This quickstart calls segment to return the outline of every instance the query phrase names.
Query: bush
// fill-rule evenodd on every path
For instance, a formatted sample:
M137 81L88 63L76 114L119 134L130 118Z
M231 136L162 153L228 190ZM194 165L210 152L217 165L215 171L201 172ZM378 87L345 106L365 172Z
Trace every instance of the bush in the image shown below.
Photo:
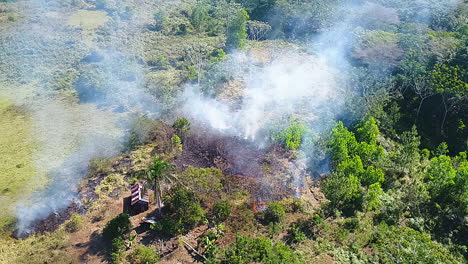
M273 136L273 140L278 141L287 149L290 150L296 150L300 148L302 141L303 134L306 132L306 127L303 123L299 122L296 120L290 120L288 126L289 127L284 128L280 131L275 132Z
M213 215L214 221L218 223L221 222L225 221L230 215L232 211L232 209L230 205L227 201L216 201L214 205L212 211L213 211Z
M265 212L264 215L264 220L269 223L272 222L279 222L283 219L286 214L286 209L284 205L282 203L278 202L273 202L269 203L268 208Z
M129 219L129 215L125 213L120 214L120 215L113 219L108 222L103 230L102 234L104 239L108 241L113 241L113 239L122 237L126 234L129 233L132 227Z
M8 15L8 21L13 22L17 21L18 19L18 15L16 14L12 14Z
M287 243L292 244L294 244L299 243L303 241L307 238L305 233L302 230L302 226L297 224L293 224L288 231L288 234L286 238Z
M124 241L122 237L117 237L112 240L111 249L111 255L110 253L111 262L115 264L118 263L120 263L125 249L125 245Z
M221 180L223 177L222 171L217 168L197 168L190 166L185 169L185 171L178 176L179 183L186 187L196 195L200 200L205 201L211 201L219 199L221 194L223 185L222 186Z
M180 137L176 135L174 135L171 137L171 141L173 149L177 151L178 153L182 153L183 149L182 143Z
M159 255L152 249L143 245L138 245L135 250L129 257L129 259L130 263L139 264L155 263L159 261Z
M274 242L273 240L263 237L254 238L249 236L237 235L236 242L232 244L225 250L223 259L220 263L227 264L245 264L253 262L266 263L284 263L286 264L299 263L299 259L292 249L280 242Z
M270 237L273 237L280 234L283 229L283 224L281 223L274 222L270 222L268 226L268 233Z
M161 125L161 123L150 118L146 116L138 116L131 125L130 133L127 142L127 147L130 149L135 149L139 145L146 143L154 138L155 138L157 132Z
M65 225L65 229L69 232L76 232L82 228L83 224L83 219L81 215L77 214L73 214L70 219Z
M430 235L412 229L407 227L399 227L393 226L389 227L385 225L380 225L372 243L377 255L380 259L380 263L464 263L461 259L457 259L454 255L450 253L449 249L442 245L432 241Z
M244 47L246 43L247 33L246 23L249 18L249 16L244 9L238 9L238 13L232 21L228 24L227 31L226 36L227 34L226 47L229 51L230 50L241 48L245 48Z
M175 129L176 129L177 133L181 136L185 134L191 129L191 125L187 118L179 118L175 120L172 127Z
M166 203L169 210L170 215L165 216L163 219L155 224L155 228L166 235L173 236L187 232L205 219L205 213L202 208L194 193L181 186L176 186L173 192Z

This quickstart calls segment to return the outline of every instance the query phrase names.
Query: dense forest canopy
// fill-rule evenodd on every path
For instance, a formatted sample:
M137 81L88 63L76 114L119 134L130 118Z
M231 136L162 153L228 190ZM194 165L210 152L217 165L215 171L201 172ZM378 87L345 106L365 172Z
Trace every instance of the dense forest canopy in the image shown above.
M467 263L468 255L468 2L458 0L53 0L0 0L0 199L0 263L233 263ZM132 185L139 183L149 202L149 211L135 214L124 205Z

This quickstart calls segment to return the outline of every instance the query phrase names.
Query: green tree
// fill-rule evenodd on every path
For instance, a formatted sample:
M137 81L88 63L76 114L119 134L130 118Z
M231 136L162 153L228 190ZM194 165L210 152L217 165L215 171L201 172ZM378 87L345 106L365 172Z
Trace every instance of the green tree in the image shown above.
M201 206L199 201L195 194L186 188L178 185L173 188L166 202L170 213L155 224L156 229L165 234L172 236L185 233L196 226L202 221L205 220L205 213Z
M136 264L148 264L157 263L159 260L159 255L152 248L144 246L145 245L138 245L135 250L129 257L130 262Z
M210 8L205 2L202 1L197 3L197 5L193 8L191 17L190 18L191 23L194 27L197 32L202 32L206 30L206 27L210 20L212 19L209 14Z
M276 202L272 202L268 203L268 207L266 211L264 213L264 220L268 222L268 223L273 222L277 223L282 221L286 214L286 209L284 205L280 202L274 201Z
M403 227L380 225L377 232L374 237L372 244L381 263L425 263L429 264L434 263L464 263L463 261L455 257L447 248L440 244L432 241L430 235L417 231L407 227Z
M376 183L370 185L368 189L367 193L364 198L365 209L371 211L369 210L374 210L378 209L381 205L379 198L383 193L380 183L376 182Z
M191 127L191 125L187 118L177 118L174 122L172 126L175 130L176 129L178 135L181 136L185 135L186 134L190 131Z
M436 91L441 95L444 108L444 112L443 117L441 123L441 132L444 133L444 127L447 116L454 108L457 104L464 103L465 99L468 98L468 84L463 80L464 76L464 70L458 66L439 65L435 65L433 69L429 75L429 82L432 87Z
M295 254L291 248L280 242L276 242L266 237L259 237L255 238L248 236L238 234L236 238L236 242L228 246L223 255L224 255L220 263L227 264L246 264L255 262L269 264L289 264L300 263L299 257Z
M189 165L178 177L178 181L183 185L196 194L202 201L219 199L221 194L223 185L221 181L223 177L221 170L214 168L196 168Z
M232 210L231 205L230 206L229 202L222 200L218 201L217 200L213 206L212 211L212 212L215 222L217 222L217 223L225 221L231 214Z
M246 23L249 18L247 12L243 9L239 9L237 14L232 21L229 21L227 27L227 33L226 48L229 50L239 49L244 47L246 43L247 35Z
M124 240L120 235L119 237L115 237L112 241L111 246L111 250L110 257L111 263L116 264L120 263L124 254L125 250L125 244Z
M120 238L129 233L130 231L132 226L130 220L129 221L130 216L127 214L123 213L108 222L104 228L102 234L104 239L108 241L112 241L115 238Z
M174 135L171 137L171 141L173 149L179 154L182 153L183 149L182 141L178 135Z
M144 177L150 185L154 191L158 206L158 211L161 216L162 214L162 184L165 182L172 182L177 178L173 174L168 172L176 166L161 159L155 158L152 165L146 169L135 172L135 175L139 178Z

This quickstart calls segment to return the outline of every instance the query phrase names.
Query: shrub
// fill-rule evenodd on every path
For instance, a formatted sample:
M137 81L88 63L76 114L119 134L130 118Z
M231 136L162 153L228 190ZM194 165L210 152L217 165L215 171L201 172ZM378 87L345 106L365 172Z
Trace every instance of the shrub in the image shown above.
M168 22L168 18L167 14L163 11L158 11L158 12L154 14L154 28L159 31L160 31L164 30L167 26Z
M171 142L174 150L175 149L178 153L181 153L183 150L183 148L181 140L179 136L175 135L174 134L171 138Z
M187 118L179 118L175 120L172 127L176 130L179 135L183 135L187 133L191 128L191 125Z
M291 150L297 150L301 146L303 134L306 132L306 126L302 123L295 120L290 120L288 126L281 131L275 132L274 136L273 134L273 139L280 142L286 149Z
M194 193L197 197L203 201L212 200L210 201L216 200L220 198L220 194L223 186L221 182L223 175L221 171L217 168L197 168L190 166L185 169L185 171L179 175L178 179L181 184L186 187Z
M214 221L218 223L221 222L225 221L230 215L232 211L232 209L230 205L227 201L216 201L214 205L212 211L213 211L213 215Z
M9 14L8 17L8 21L13 22L17 21L18 19L18 15L16 14Z
M130 232L132 226L129 218L129 214L123 213L108 222L103 230L102 234L104 239L108 241L112 241L115 238L123 237L126 234Z
M195 197L194 193L180 186L176 186L174 192L170 195L168 200L166 203L171 214L164 217L164 218L155 224L155 228L166 235L173 236L185 233L197 225L203 220L205 219L205 213L197 199Z
M274 242L273 240L263 237L254 238L249 236L237 235L236 242L231 244L224 252L224 257L221 263L226 264L245 264L253 262L266 263L286 263L290 264L295 263L299 263L299 259L294 253L292 249L280 242Z
M268 234L271 236L269 237L273 237L281 233L282 229L283 229L283 225L282 223L274 222L270 222L268 226Z
M457 259L454 255L450 253L449 249L438 243L432 241L430 235L425 233L420 232L407 227L399 227L393 226L389 227L385 225L380 225L372 243L377 255L380 259L380 263L464 263L461 259Z
M117 237L112 240L111 249L111 255L110 253L111 262L115 264L118 263L120 263L125 249L125 245L124 241L122 237Z
M152 139L156 137L157 132L161 125L161 123L150 118L146 116L139 116L132 122L129 136L127 142L127 147L130 149L135 149L139 145L143 144Z
M282 203L278 202L273 202L269 203L268 208L265 212L264 215L264 220L269 223L272 222L279 222L283 219L286 214L286 209L284 205Z
M287 234L286 240L289 244L293 244L302 242L303 241L307 238L305 233L302 231L302 227L301 226L297 224L293 224L288 231L288 236Z
M238 49L239 48L244 48L246 43L247 33L246 23L249 18L249 16L244 9L239 9L237 14L233 20L228 23L227 31L226 36L227 34L226 46L228 50Z
M73 214L68 222L66 223L65 228L68 232L76 232L82 228L83 224L83 219L81 215L77 214Z
M138 245L135 250L129 257L129 259L130 263L139 264L155 263L159 261L159 255L151 248L147 247L143 245Z

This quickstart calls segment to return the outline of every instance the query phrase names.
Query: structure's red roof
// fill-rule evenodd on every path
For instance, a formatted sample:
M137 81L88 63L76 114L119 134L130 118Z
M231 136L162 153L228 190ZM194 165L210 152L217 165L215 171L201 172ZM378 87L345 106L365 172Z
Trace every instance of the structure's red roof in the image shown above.
M133 185L131 188L131 205L133 205L139 202L139 201L148 202L149 202L148 196L143 196L142 192L143 186L143 185L138 183L138 184Z

